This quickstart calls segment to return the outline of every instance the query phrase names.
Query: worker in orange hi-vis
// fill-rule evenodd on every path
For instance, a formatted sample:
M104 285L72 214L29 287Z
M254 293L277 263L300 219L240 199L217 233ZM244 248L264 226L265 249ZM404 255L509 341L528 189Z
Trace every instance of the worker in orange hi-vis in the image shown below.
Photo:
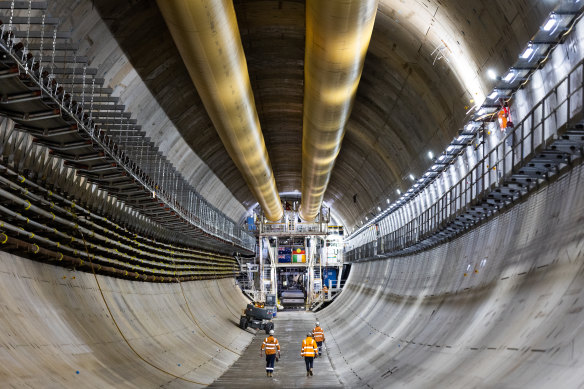
M274 365L276 358L276 352L279 360L280 356L280 346L278 340L274 336L274 330L270 330L269 335L264 341L261 347L260 354L260 358L262 355L262 351L266 350L265 351L266 357L266 373L268 377L273 377Z
M509 128L513 128L514 126L512 121L511 120L511 116L509 107L508 102L504 102L499 112L498 113L498 120L500 127L501 131L504 132L509 126Z
M325 340L324 332L322 328L319 326L319 322L315 322L315 327L313 331L314 339L316 341L318 348L318 354L322 356L322 345Z
M302 341L301 357L304 357L307 371L307 376L313 376L313 365L314 357L318 355L318 350L316 342L313 338L313 334L309 331L306 338Z

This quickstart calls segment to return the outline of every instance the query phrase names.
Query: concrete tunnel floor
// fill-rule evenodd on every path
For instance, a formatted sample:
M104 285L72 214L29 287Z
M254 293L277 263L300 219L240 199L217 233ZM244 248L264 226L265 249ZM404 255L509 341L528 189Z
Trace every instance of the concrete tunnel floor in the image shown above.
M307 331L313 329L317 315L313 312L299 311L285 311L278 313L274 320L275 328L275 335L281 347L281 359L276 363L273 377L267 377L265 369L265 357L260 357L259 351L263 341L267 336L264 331L258 331L244 354L230 367L228 371L216 380L210 387L215 388L238 387L271 388L275 387L288 388L337 388L343 386L336 374L326 349L326 341L323 347L322 356L314 360L313 376L307 377L304 359L300 354L302 340L306 337Z
M449 242L415 254L353 264L347 286L333 304L317 314L327 337L327 357L334 371L317 359L315 380L323 373L334 387L342 385L346 387L413 388L584 388L584 167L580 165L497 216ZM265 336L237 328L239 313L247 301L232 279L169 284L135 282L77 272L2 253L0 257L0 378L1 387L64 388L198 388L214 383L218 387L258 387L266 382L257 342ZM307 322L283 321L288 316L281 314L276 329L284 347L284 358L290 357L290 371L283 372L285 359L279 362L273 384L277 387L287 374L297 379L292 386L302 387L306 381L298 349L303 331L312 326L313 316L306 314ZM251 356L255 367L243 371L260 377L227 382L228 377Z

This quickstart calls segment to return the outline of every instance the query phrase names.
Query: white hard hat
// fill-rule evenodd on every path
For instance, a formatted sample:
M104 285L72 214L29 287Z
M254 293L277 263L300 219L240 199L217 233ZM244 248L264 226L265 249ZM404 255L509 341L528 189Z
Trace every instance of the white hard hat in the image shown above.
M318 321L314 324L317 326L319 326L319 322Z
M312 331L308 331L307 336L312 337L313 335Z
M274 330L270 330L269 333L271 335L275 334L274 333Z

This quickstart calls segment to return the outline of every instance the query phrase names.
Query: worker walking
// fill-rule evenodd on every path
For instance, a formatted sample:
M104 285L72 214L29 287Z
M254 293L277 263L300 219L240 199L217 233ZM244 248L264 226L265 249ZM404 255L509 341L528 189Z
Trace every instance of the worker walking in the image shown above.
M313 334L309 331L307 335L306 339L304 339L302 343L301 356L304 357L307 371L307 376L313 376L313 365L314 357L318 355L318 350L316 342L313 338Z
M272 377L274 369L274 363L276 359L276 352L279 360L280 356L280 346L278 340L274 336L274 330L270 330L269 335L263 342L260 352L260 358L262 355L262 351L266 350L265 351L266 361L266 373L268 377Z
M324 332L322 328L319 326L319 322L315 322L315 327L313 331L314 336L314 340L316 341L318 348L318 354L322 356L322 345L325 340Z

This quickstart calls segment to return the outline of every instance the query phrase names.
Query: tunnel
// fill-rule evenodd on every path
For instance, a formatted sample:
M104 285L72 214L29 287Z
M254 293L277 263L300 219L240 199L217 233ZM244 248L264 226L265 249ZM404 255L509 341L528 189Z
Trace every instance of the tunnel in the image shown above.
M304 388L584 388L584 107L584 3L579 0L132 0L0 0L0 388ZM326 336L312 376L303 362L302 343L317 321ZM271 327L282 349L274 370L268 370L260 347L267 342ZM254 329L248 311L270 305L275 307Z

